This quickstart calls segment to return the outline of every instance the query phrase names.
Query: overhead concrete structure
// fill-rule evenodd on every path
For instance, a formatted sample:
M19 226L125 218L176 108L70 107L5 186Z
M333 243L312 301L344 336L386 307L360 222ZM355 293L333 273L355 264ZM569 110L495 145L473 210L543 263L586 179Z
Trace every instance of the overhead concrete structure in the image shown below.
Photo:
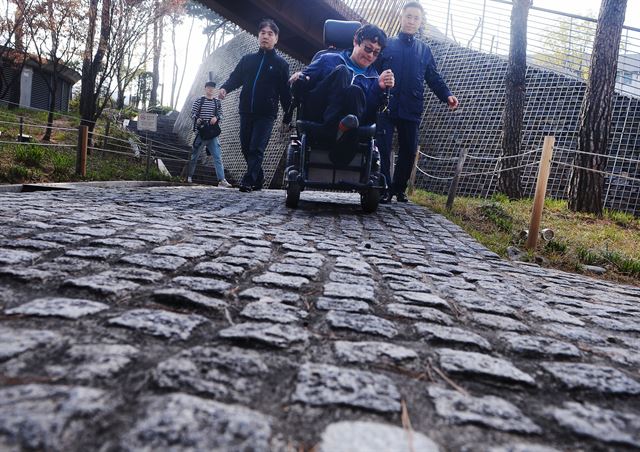
M199 0L202 4L235 23L252 34L257 34L257 27L261 19L268 18L275 20L280 30L278 48L292 57L305 63L309 62L315 53L323 47L323 27L325 19L336 19L363 20L360 16L342 2L336 0L314 1L286 0Z

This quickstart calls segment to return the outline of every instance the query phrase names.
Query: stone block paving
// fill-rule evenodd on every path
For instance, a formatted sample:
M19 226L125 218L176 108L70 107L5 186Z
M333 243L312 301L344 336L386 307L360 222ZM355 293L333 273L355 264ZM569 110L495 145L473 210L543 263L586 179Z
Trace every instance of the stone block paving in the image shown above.
M357 195L313 192L303 194L299 210L286 209L283 191L241 192L205 187L180 187L84 189L0 194L0 450L101 451L221 450L228 451L551 451L640 450L640 288L613 284L530 265L503 261L444 218L412 204L381 206L377 214L362 214Z

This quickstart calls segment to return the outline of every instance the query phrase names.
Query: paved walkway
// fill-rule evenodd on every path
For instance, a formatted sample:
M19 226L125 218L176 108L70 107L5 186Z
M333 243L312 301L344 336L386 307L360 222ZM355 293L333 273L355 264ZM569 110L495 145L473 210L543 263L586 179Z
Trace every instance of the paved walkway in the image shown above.
M207 187L177 187L101 189L0 194L0 450L123 451L195 450L246 451L472 451L629 450L640 448L640 289L500 260L444 218L412 204L382 206L378 214L362 215L354 195L304 192L299 210L285 209L283 191L245 193Z

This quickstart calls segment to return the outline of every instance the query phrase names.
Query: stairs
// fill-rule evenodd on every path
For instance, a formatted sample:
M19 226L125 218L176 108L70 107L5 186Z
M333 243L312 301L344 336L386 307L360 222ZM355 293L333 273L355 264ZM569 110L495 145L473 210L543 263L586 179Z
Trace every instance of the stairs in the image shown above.
M169 115L158 115L157 132L137 131L137 121L130 121L128 129L137 134L144 143L149 140L152 146L152 155L160 158L173 177L187 178L187 167L191 152L191 147L190 143L185 143L177 134L173 132L174 124L178 115L177 111ZM193 178L194 183L209 184L217 184L218 181L216 176L212 158L204 149L200 155Z

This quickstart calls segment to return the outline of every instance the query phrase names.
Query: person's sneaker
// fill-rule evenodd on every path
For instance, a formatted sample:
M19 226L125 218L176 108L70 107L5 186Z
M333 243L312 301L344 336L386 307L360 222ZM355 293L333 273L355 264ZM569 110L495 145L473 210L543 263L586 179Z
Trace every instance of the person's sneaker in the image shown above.
M402 202L404 203L408 202L408 198L405 193L397 193L396 196L398 202Z
M253 189L249 186L244 185L240 185L239 190L241 192L251 192L252 190Z
M218 187L226 188L230 188L233 186L225 179L222 180L218 182Z
M191 177L188 177L187 179L187 183L192 183L193 182Z
M355 115L351 114L344 117L340 122L338 126L338 130L336 140L339 141L343 136L348 131L359 127L359 120Z

